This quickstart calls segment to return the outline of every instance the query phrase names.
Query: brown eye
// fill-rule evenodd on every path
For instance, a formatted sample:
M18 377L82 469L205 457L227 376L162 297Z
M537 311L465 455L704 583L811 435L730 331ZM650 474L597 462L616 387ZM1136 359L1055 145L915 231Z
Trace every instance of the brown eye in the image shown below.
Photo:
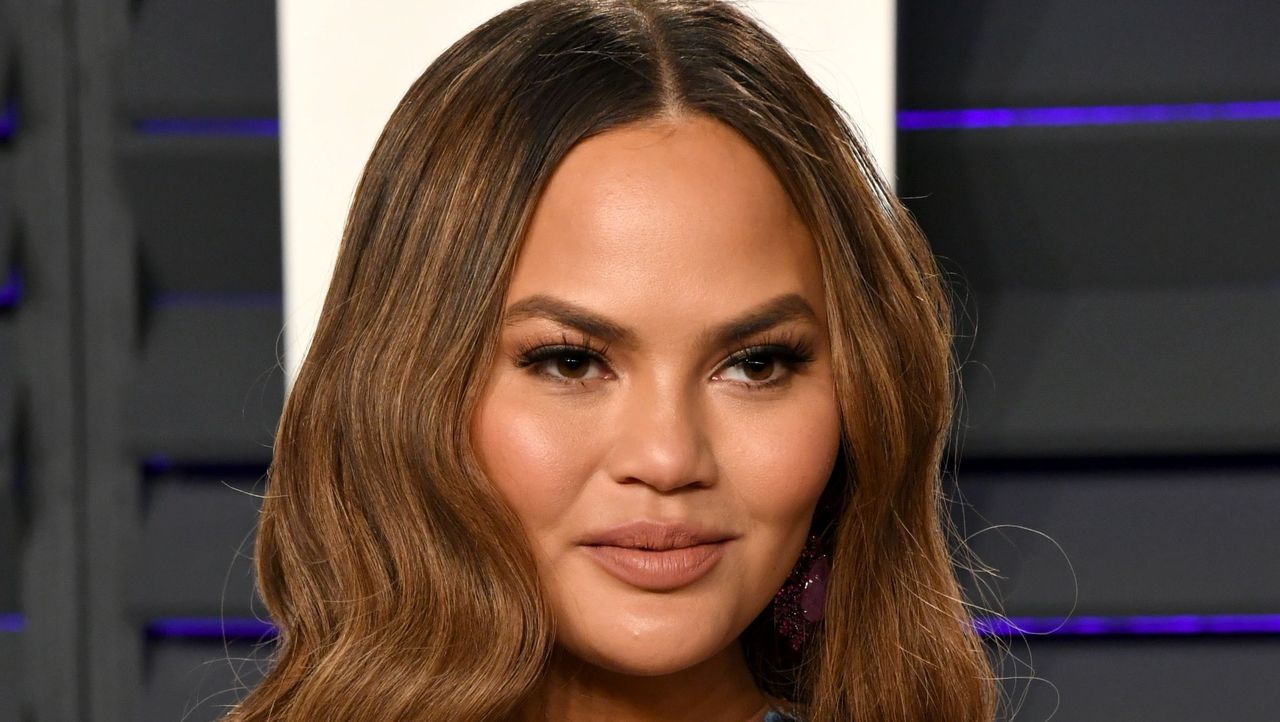
M556 372L567 379L581 379L590 368L591 358L585 355L568 353L559 355L556 359Z
M566 336L562 336L563 343L524 347L518 350L512 359L518 368L525 368L536 377L577 387L586 387L592 380L601 379L608 366L606 358L607 346L591 347L589 339L585 339L579 344L571 344ZM597 367L593 375L593 365Z
M773 374L774 368L776 364L775 360L772 356L764 355L750 357L740 362L744 372L747 378L752 381L767 381Z
M729 358L723 368L732 374L740 374L737 379L728 379L750 390L760 390L780 388L786 385L798 370L815 359L811 347L802 341L789 341L784 343L761 344L740 350Z

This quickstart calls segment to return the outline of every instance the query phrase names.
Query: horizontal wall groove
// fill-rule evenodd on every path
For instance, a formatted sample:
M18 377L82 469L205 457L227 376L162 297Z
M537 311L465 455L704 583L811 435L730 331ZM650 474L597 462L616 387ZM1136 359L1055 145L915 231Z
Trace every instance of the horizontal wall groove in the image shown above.
M279 136L279 118L260 118L172 117L170 118L150 118L133 120L132 127L137 133L152 135L176 135L181 136L202 135L259 136Z
M1078 474L1126 472L1144 473L1177 471L1196 472L1252 472L1273 470L1280 474L1280 453L1266 451L1255 453L1160 455L1113 455L1049 456L986 456L962 457L958 462L951 462L946 468L954 474L962 477L966 474L996 475L1009 474L1018 476L1053 475L1064 473Z
M1280 120L1280 100L1258 101L1117 105L936 109L901 109L897 116L899 131L917 131L956 129L981 129L1015 127L1117 125L1264 120Z
M984 637L1155 637L1280 636L1280 614L1223 614L1219 615L1151 615L1040 617L981 617L974 620L974 628ZM270 621L250 618L164 617L150 620L144 628L149 639L255 641L260 642L276 638L278 631Z

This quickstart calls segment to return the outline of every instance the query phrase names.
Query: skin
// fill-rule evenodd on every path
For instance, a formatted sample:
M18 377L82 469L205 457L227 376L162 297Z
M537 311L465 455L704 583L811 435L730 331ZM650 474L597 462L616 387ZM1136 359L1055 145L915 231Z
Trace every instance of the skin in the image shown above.
M767 700L752 682L737 639L783 584L804 544L817 501L834 468L840 441L820 262L811 236L766 161L741 135L719 122L699 115L620 127L586 140L569 152L540 198L508 289L499 350L470 429L479 462L520 518L532 544L557 623L557 650L542 690L526 711L526 719L735 722L758 718ZM684 588L659 593L630 586L607 574L577 542L584 534L637 519L690 521L737 534L712 572ZM704 332L791 293L813 310L736 340L710 346ZM608 342L545 313L510 314L511 309L536 294L560 299L629 330L629 337ZM810 346L811 361L792 364L775 350L755 353L746 364L729 358L745 348L800 341ZM521 351L564 343L606 351L599 357L573 351L521 367Z

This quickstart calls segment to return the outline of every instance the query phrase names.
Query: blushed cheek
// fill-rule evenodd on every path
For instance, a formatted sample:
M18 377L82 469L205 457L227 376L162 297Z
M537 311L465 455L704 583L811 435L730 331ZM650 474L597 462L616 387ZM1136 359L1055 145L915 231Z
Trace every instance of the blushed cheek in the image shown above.
M535 537L561 517L576 496L580 486L589 474L590 439L583 437L581 430L568 426L555 414L518 402L519 398L498 391L484 399L473 426L476 450L484 470L518 515L529 533Z
M763 523L779 525L779 533L788 533L788 528L807 523L807 515L816 503L829 479L839 451L840 435L838 412L833 404L815 404L797 408L771 424L766 433L742 438L737 445L740 450L736 463L742 470L743 487L739 490L750 509L752 517Z

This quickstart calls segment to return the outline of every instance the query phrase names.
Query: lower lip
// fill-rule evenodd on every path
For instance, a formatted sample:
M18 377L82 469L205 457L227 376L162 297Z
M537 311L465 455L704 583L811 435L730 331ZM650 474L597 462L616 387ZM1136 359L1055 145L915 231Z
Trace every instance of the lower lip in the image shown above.
M611 575L627 584L651 591L671 591L691 584L709 573L721 558L728 543L728 540L660 551L612 546L583 546L587 553Z

